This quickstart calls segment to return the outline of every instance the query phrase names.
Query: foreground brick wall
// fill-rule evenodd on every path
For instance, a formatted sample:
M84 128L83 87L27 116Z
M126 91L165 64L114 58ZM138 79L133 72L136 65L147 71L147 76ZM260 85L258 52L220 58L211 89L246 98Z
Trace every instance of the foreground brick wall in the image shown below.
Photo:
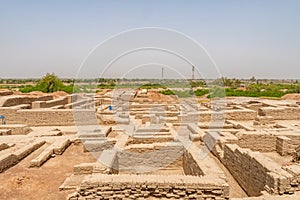
M87 176L76 193L73 194L68 197L69 200L90 199L95 199L110 198L115 199L136 198L134 199L143 198L148 198L153 199L157 198L190 199L216 199L220 200L225 199L229 199L229 190L228 185L223 185L219 184L213 180L208 180L203 178L192 176L186 176L172 175L168 176L150 175L129 175L125 174L117 175L108 175L103 174L99 175L95 175Z
M142 169L146 166L148 167L144 170L153 170L163 168L176 161L182 157L184 149L180 143L170 143L169 145L161 144L150 145L150 147L144 146L146 148L141 148L141 150L148 150L148 152L140 152L136 150L135 152L133 148L126 151L118 152L117 156L118 160L119 168L120 171L125 171L129 173L136 173L138 169Z
M254 152L248 149L243 149L234 144L227 144L224 148L224 156L222 159L222 161L238 182L247 193L249 195L254 196L258 196L264 190L272 194L294 193L295 188L292 188L292 183L293 176L284 170L276 163L270 159L264 156L258 152Z

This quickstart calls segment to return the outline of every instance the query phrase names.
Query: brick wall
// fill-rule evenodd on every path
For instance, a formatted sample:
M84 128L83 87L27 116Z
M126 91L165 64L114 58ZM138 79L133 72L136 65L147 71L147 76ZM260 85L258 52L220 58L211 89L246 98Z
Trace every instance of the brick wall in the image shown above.
M63 126L74 125L74 119L76 119L76 124L80 125L89 124L97 124L95 113L93 110L77 110L75 111L71 109L33 109L23 109L19 110L10 108L0 108L0 114L5 116L5 120L7 124L25 124L31 126Z
M182 157L184 148L181 144L171 143L168 145L163 144L161 145L156 144L155 146L149 145L145 145L145 148L126 150L127 151L118 152L117 157L118 157L119 171L125 171L129 173L143 172L143 170L147 171L151 171L163 168L174 162Z
M123 199L131 197L136 199L141 198L148 198L153 199L157 198L188 199L217 199L221 200L225 199L229 199L228 189L228 185L219 185L212 180L202 179L198 177L173 175L168 176L150 175L110 175L103 174L99 175L95 175L87 176L76 193L73 194L68 197L69 200L90 199L100 199L104 198Z
M294 188L292 188L291 184L293 176L281 168L277 163L258 152L254 152L249 149L245 149L241 148L234 144L227 144L224 148L224 157L220 159L235 178L248 195L253 196L258 196L264 190L272 194L294 193Z
M238 145L243 148L248 148L254 151L269 152L276 151L276 140L277 140L275 135L264 132L249 131L247 132L241 132L236 135L238 138Z
M259 109L259 115L266 116L271 116L276 120L299 120L300 118L300 107L282 107L278 108L267 107Z

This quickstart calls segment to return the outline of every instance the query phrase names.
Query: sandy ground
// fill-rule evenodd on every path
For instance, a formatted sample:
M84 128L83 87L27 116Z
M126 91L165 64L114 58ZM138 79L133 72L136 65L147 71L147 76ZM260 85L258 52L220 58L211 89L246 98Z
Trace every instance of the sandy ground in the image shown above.
M149 91L148 92L148 98L154 101L154 102L161 101L167 102L168 101L175 101L178 99L174 97L169 95L164 95L157 92Z
M288 94L284 95L281 99L286 100L300 100L300 94Z
M19 163L15 166L11 168L0 174L0 200L34 200L38 199L49 200L58 200L62 199L65 200L68 194L72 193L72 191L59 191L59 187L64 181L67 177L71 175L73 170L73 166L85 162L95 162L95 158L91 154L87 153L83 153L83 147L80 145L71 145L62 155L58 156L47 161L42 167L38 168L28 168L30 161L38 155L44 148L39 149L24 159Z

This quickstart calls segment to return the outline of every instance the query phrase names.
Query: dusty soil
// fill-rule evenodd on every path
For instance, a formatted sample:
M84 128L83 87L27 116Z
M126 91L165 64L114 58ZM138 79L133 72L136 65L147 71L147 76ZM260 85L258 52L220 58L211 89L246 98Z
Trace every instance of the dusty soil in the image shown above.
M149 91L148 92L148 98L154 101L154 102L161 101L165 101L163 102L170 101L176 101L177 99L175 97L167 95L164 95L157 92Z
M64 97L62 96L66 96L69 94L63 91L56 91L58 92L54 92L50 94L55 98Z
M87 153L83 153L83 147L80 145L71 145L62 155L52 158L45 163L42 167L38 168L30 168L28 167L31 160L41 153L42 148L34 152L19 163L15 166L0 174L0 200L33 200L37 199L50 200L58 200L62 199L65 200L68 194L72 193L72 191L59 191L59 187L64 181L67 177L71 175L73 170L73 166L85 162L95 162L95 158L91 154Z
M300 94L288 94L284 95L281 99L286 100L300 100Z

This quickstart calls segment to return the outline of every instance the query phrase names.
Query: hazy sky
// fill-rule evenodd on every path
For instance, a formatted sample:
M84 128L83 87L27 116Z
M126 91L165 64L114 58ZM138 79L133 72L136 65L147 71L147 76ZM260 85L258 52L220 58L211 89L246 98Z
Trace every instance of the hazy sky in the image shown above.
M222 76L242 78L249 78L253 76L260 78L300 78L300 0L261 0L177 1L173 0L167 1L147 1L139 0L135 1L67 0L32 1L28 0L0 0L0 78L15 77L19 78L40 77L48 72L54 72L61 77L75 78L80 65L94 47L111 36L130 29L145 27L158 27L172 29L187 35L203 45L217 65ZM169 58L173 61L160 62L167 60L169 55L159 54L150 50L141 55L137 54L131 54L115 63L115 70L107 71L105 76L128 76L132 72L132 76L139 76L143 77L160 76L160 64L172 65L175 70L184 76L191 76L190 65L175 58ZM97 70L91 73L87 70L80 72L80 76L99 76L104 68L102 59L103 52L93 56L99 59L89 61L91 67L98 66ZM123 49L121 41L116 47L107 50L113 53L114 49ZM134 73L128 69L143 65ZM166 76L171 75L171 70L166 66ZM131 62L137 58L142 62ZM120 74L112 74L117 70ZM177 43L178 48L183 44Z

